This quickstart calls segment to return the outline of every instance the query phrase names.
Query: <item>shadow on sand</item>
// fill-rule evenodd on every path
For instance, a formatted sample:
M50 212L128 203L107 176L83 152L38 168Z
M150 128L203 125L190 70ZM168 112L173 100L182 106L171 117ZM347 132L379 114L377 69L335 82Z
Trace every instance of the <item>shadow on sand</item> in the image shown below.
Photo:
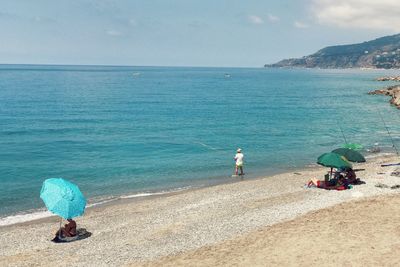
M55 243L65 243L72 242L85 239L91 236L92 234L93 233L89 232L84 228L81 228L77 229L77 235L73 237L59 237L57 234L51 241Z

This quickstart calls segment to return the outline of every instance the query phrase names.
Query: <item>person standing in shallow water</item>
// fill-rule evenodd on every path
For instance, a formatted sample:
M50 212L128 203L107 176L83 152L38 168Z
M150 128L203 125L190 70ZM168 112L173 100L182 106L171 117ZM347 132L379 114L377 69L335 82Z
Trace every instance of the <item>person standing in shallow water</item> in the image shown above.
M244 157L244 156L240 148L239 149L238 147L237 152L234 158L235 162L235 175L238 175L239 168L240 170L240 175L244 175L243 169Z

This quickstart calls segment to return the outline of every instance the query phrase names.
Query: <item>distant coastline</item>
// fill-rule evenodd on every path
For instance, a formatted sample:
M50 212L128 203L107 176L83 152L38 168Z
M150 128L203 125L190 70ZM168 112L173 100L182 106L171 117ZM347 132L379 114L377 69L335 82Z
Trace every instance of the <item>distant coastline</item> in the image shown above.
M382 37L374 40L356 44L331 46L324 48L313 54L299 58L284 59L274 64L265 64L264 67L287 67L310 68L335 69L357 68L364 69L400 69L400 34Z

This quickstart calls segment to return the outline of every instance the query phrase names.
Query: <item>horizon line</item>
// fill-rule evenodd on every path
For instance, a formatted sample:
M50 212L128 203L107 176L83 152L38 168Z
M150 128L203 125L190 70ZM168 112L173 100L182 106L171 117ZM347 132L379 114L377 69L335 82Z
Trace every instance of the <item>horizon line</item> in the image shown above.
M28 66L76 66L97 67L150 67L181 68L255 68L264 68L264 65L258 66L259 67L243 66L192 66L176 65L178 66L170 65L126 65L104 64L67 64L55 63L57 64L49 63L0 63L0 66L19 66L23 65Z

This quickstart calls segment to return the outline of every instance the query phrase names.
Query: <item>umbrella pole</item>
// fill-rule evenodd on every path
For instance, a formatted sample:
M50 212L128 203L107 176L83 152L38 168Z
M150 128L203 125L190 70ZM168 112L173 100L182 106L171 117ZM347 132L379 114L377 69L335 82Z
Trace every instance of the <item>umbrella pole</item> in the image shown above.
M58 233L59 239L61 239L61 233L62 223L62 219L61 217L60 224L60 225Z
M330 179L332 179L332 175L333 169L331 166L330 177Z

